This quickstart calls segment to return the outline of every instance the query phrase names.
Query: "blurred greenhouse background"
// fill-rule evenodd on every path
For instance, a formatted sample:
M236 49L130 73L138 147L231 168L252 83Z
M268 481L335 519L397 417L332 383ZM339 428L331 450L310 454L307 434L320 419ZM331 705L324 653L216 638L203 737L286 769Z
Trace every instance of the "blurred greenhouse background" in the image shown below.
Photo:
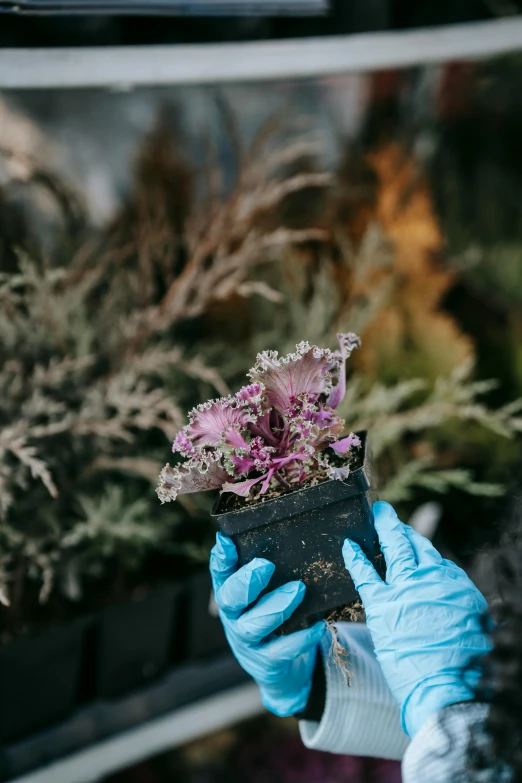
M520 491L522 472L522 165L522 55L511 55L309 80L207 87L138 87L131 90L5 90L0 96L0 531L1 655L10 645L58 623L74 623L129 601L143 601L169 584L202 584L201 623L219 634L207 610L206 563L214 535L209 498L192 495L161 507L154 492L158 475L189 407L235 388L261 349L288 350L303 339L334 347L336 331L354 330L362 336L342 412L351 430L369 429L378 496L395 503L405 521L435 507L435 543L448 555L479 574L480 554L496 541ZM293 722L259 718L109 778L114 783L253 781L393 783L401 779L397 764L327 756L302 749ZM147 682L187 654L172 628L168 650L142 678ZM102 673L95 671L81 685L78 704L123 693L104 692ZM186 599L175 622L188 613Z

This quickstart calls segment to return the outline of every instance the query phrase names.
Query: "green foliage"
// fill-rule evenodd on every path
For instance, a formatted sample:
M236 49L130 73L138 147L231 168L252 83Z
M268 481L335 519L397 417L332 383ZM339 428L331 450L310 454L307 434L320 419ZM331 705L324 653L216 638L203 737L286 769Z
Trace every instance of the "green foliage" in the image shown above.
M103 351L103 334L86 304L86 285L72 286L64 269L49 269L21 257L18 274L2 278L0 292L5 314L0 329L4 337L1 350L3 365L0 375L0 497L1 526L10 560L3 561L3 591L5 603L7 586L19 561L28 564L28 576L42 582L41 598L45 600L51 589L54 571L82 548L89 550L101 573L105 561L128 534L128 543L118 551L122 560L139 562L147 552L162 547L166 531L150 523L155 513L154 496L146 487L155 480L163 452L183 419L176 401L164 387L162 377L183 374L182 352L164 348L159 344L140 351L135 360L119 366ZM123 485L110 486L107 481L123 481L139 486L144 499L129 504L125 502ZM108 516L102 532L104 514ZM179 509L172 518L180 518Z
M440 468L440 462L459 461L463 446L473 435L470 430L480 428L503 438L511 438L522 431L522 399L496 409L489 408L484 398L495 385L495 381L473 381L473 365L469 363L431 384L422 379L406 381L389 388L376 383L365 392L363 380L355 377L349 384L342 410L351 429L366 429L372 434L370 440L377 486L382 497L390 502L399 502L411 499L416 488L422 488L438 493L445 493L451 488L457 488L471 494L493 497L503 494L503 487L498 484L475 481L471 470L459 466ZM447 428L451 429L452 441L437 449L437 436Z
M448 374L434 378L411 378L391 384L373 380L358 371L348 380L346 396L338 412L346 421L347 431L368 430L373 462L374 479L380 497L396 504L414 500L419 491L440 494L455 489L481 497L498 497L505 491L501 482L475 478L476 456L493 466L505 451L504 440L513 440L522 430L522 398L496 408L488 404L488 397L498 384L497 380L476 380L473 360L468 360ZM311 271L303 262L302 256L290 253L282 266L270 270L269 285L283 295L283 303L264 300L251 312L250 339L238 346L237 355L221 366L222 375L232 384L245 371L250 357L258 350L274 347L284 353L299 339L333 344L332 338L336 331L349 330L356 324L361 329L386 307L395 290L385 280L374 292L374 297L343 297L336 282L334 263L325 251L318 266ZM355 269L359 280L371 275L372 267L385 268L388 262L390 249L384 238L379 239L374 226L370 226L358 253L351 245L344 249L350 255L343 261ZM214 345L209 357L225 353L224 348ZM369 244L373 249L372 254L367 252Z
M394 262L398 240L406 259L413 211L393 242L384 220L375 211L357 240L328 217L331 205L323 192L333 181L328 172L313 170L310 147L301 138L281 150L270 148L268 129L263 129L250 152L241 151L238 180L227 195L213 187L222 179L208 162L202 187L192 188L193 174L174 150L171 133L160 123L140 152L134 188L117 217L102 229L89 228L79 200L74 201L74 231L70 214L60 222L48 254L35 241L35 233L0 246L0 602L16 613L35 586L43 602L55 591L78 599L85 579L103 581L117 560L125 572L139 573L149 554L182 553L201 560L205 548L187 530L209 511L196 496L161 510L153 490L158 474L187 409L210 396L224 395L239 383L259 351L274 348L285 354L302 340L334 346L336 332L374 330L372 340L377 349L392 309L416 313L415 329L425 328L426 335L410 334L407 317L391 375L379 361L362 365L350 379L342 411L349 429L368 429L380 496L404 504L421 495L459 491L492 497L501 492L502 470L514 463L501 443L512 441L521 429L521 401L491 407L488 396L495 382L477 379L470 360L449 373L428 365L436 354L449 367L444 334L468 348L461 331L440 318L440 297L431 303L430 319L422 320L424 270L443 292L449 284L431 264L424 242L417 247L420 273L405 266L411 285L405 286ZM503 465L492 480L475 472L477 455L490 465ZM423 194L423 222L430 225L429 203ZM506 288L516 283L516 262L511 260L512 272ZM33 175L27 165L23 178L30 189ZM313 227L303 225L303 214L314 215ZM67 192L54 177L55 192ZM417 295L414 308L405 299Z
M206 512L191 498L161 510L153 488L186 409L209 397L229 393L221 374L194 348L191 330L217 302L274 295L261 281L249 281L251 268L277 259L283 247L324 236L315 228L290 229L268 218L286 196L306 187L322 188L329 183L329 174L309 172L286 177L281 168L309 151L307 144L264 156L262 138L254 142L258 152L245 155L238 181L230 193L215 192L212 172L198 190L199 202L192 202L191 172L175 150L170 130L161 120L140 151L134 188L119 213L102 229L92 228L75 200L77 232L65 218L57 227L48 253L34 228L0 247L0 603L10 606L14 625L34 591L44 603L54 591L70 598L81 598L84 583L106 579L116 567L121 574L139 573L151 556L174 553L202 560L201 537L186 531L180 541L179 524L196 523ZM42 168L24 159L24 186L32 211L38 200L32 190ZM56 193L68 192L55 176ZM0 216L6 195L0 190ZM63 210L72 200L59 198Z

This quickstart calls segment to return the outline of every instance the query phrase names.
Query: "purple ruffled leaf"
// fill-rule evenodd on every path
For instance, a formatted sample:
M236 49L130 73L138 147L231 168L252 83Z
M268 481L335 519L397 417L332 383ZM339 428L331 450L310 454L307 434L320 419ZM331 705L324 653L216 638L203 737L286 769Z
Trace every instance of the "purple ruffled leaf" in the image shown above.
M225 482L222 487L222 492L230 492L238 495L244 497L248 497L251 487L258 483L266 477L264 476L255 478L240 482Z
M258 415L261 414L264 396L264 387L259 383L253 383L243 387L236 393L235 398L240 406L247 406L252 411Z
M245 438L241 433L237 427L230 427L224 434L224 440L226 444L235 449L248 450L249 446L248 442Z
M195 457L197 453L197 451L187 433L187 427L184 427L177 435L174 440L172 448L172 452L178 452L189 459Z
M279 414L275 410L268 409L254 422L248 422L248 429L251 434L264 440L267 446L275 447L279 445L280 437L284 424Z
M336 409L344 398L346 390L346 362L353 350L361 346L361 339L354 333L340 333L336 335L340 345L340 354L341 360L334 375L338 382L333 387L327 402L328 406Z
M273 458L271 467L265 474L255 478L240 482L228 482L223 485L222 492L231 492L247 498L251 487L263 480L263 485L260 494L264 494L268 489L271 480L275 473L290 462L298 460L304 460L309 459L307 455L296 453L284 456L285 457Z
M267 473L264 480L261 490L261 494L265 494L269 487L271 480L277 469L278 468L272 467Z
M359 336L351 331L347 333L338 333L337 336L340 346L340 352L343 359L348 359L353 351L354 350L361 347L361 340Z
M268 404L284 415L298 400L306 399L310 403L317 402L320 396L330 394L332 387L332 380L330 369L335 363L335 355L328 349L321 349L304 341L296 346L296 352L280 359L277 351L267 351L258 355L256 366L248 373L254 383L260 383L264 388Z
M190 423L182 430L194 446L199 449L209 446L217 446L224 440L228 432L245 428L247 423L253 419L251 412L245 407L238 406L234 398L221 398L204 404L193 410L190 415Z
M278 450L273 446L267 446L261 437L254 437L249 444L249 452L253 460L257 470L262 471L269 468L274 454Z
M254 460L250 457L246 455L237 455L235 454L230 457L230 461L234 468L234 474L237 476L245 476L255 468L256 468L256 464Z
M346 359L360 342L356 334L338 334L340 350L334 352L303 342L296 346L296 351L284 357L269 351L258 355L257 362L249 374L251 381L234 395L205 403L192 411L188 423L176 437L173 448L187 458L186 464L173 468L168 466L162 471L158 493L163 502L174 499L178 494L219 488L246 498L254 485L262 482L261 493L267 492L273 478L286 488L296 488L307 482L319 465L327 469L332 477L345 477L347 469L330 467L325 451L330 446L339 454L344 454L360 442L354 434L339 440L345 424L334 409L345 394Z
M290 462L294 460L304 460L308 459L308 455L301 453L296 452L286 456L277 458L272 460L272 464L278 469L279 469Z
M338 467L330 465L328 469L328 474L332 479L342 480L348 478L351 471L349 466Z
M359 437L353 433L344 438L334 443L330 443L330 447L339 454L346 454L350 449L354 447L358 447L361 445L361 441Z
M309 457L308 455L299 453L294 453L283 457L277 458L272 460L272 466L264 477L263 485L261 490L261 494L265 494L269 487L271 479L274 475L279 474L279 471L290 463L301 461L306 461Z
M337 466L331 464L326 453L323 452L318 458L318 462L321 467L325 469L330 479L342 480L348 478L351 471L349 465Z
M175 466L165 465L160 474L160 480L156 491L161 503L174 501L179 494L186 494L201 491L206 491L219 488L228 481L231 477L217 460L209 459L205 462L189 462Z
M291 423L292 432L296 435L296 442L303 448L311 449L314 451L321 451L335 441L344 428L344 422L333 410L315 406L310 410L305 408Z

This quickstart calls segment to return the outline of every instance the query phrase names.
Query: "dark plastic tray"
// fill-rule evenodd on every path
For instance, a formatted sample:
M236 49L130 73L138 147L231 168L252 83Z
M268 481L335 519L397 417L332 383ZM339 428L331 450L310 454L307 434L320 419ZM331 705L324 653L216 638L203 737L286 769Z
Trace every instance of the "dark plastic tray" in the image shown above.
M207 569L193 577L188 584L187 611L187 637L186 642L187 658L191 660L209 657L228 650L228 645L222 624L217 614L217 608L213 602L212 587L210 576Z
M81 619L38 635L26 637L8 644L0 650L0 742L8 741L38 730L66 717L77 704L80 691L80 682L86 631L91 621L87 619Z
M230 652L221 656L199 663L185 664L167 671L163 677L142 689L119 700L108 702L94 702L76 711L66 721L17 742L7 743L0 747L0 779L1 783L28 773L66 756L93 746L100 742L174 710L246 682L250 679L241 668Z
M155 678L169 666L173 656L180 590L179 585L172 584L154 590L144 598L110 606L100 614L98 624L96 683L96 695L100 698L115 698L144 685Z

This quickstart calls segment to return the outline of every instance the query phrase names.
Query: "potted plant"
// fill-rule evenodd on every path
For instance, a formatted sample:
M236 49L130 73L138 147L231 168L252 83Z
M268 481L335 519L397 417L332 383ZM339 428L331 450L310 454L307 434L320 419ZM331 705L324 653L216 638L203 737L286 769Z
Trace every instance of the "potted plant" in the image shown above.
M308 586L304 601L282 629L285 633L311 624L320 618L338 618L341 609L348 618L357 594L341 558L342 542L348 535L359 543L381 573L383 566L367 493L370 487L365 433L343 435L344 422L335 411L345 394L346 359L361 342L355 333L338 334L340 350L333 351L301 342L294 353L280 359L276 351L259 353L255 367L249 372L250 383L234 395L210 401L192 410L188 423L175 438L173 449L188 460L174 467L166 465L161 474L157 493L162 502L174 500L179 494L220 488L221 495L212 512L223 533L234 538L242 565L255 557L264 557L277 564L270 590L290 580L300 579Z

